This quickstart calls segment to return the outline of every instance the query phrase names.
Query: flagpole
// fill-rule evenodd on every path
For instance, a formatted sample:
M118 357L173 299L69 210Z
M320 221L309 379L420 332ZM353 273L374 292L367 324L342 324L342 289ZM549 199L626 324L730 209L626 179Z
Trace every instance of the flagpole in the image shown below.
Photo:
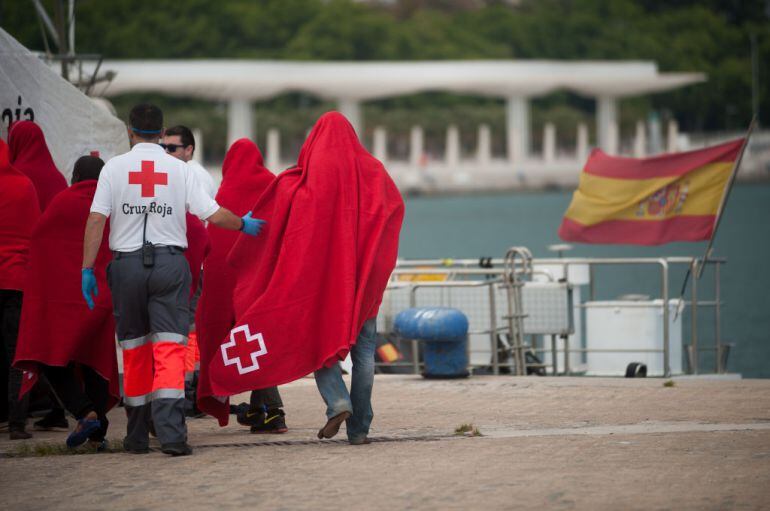
M693 258L692 262L688 268L681 290L679 300L674 319L677 319L681 309L689 279L695 266L695 274L694 278L700 280L707 262L711 255L715 238L721 221L726 204L735 181L746 148L757 121L757 114L755 113L749 126L738 156L734 162L730 177L726 185L716 216L713 230L702 260L699 264L697 258Z
M755 127L757 120L757 114L755 113L750 124L739 152L738 157L735 161L730 177L724 191L720 205L717 211L717 215L715 220L714 227L701 263L697 266L696 277L699 281L707 262L711 255L715 238L719 228L728 199L733 187L742 160L751 135Z

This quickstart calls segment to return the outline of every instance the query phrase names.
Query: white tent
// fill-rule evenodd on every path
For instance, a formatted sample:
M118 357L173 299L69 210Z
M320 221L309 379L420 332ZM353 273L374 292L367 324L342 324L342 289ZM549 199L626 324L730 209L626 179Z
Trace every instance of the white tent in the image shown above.
M23 46L0 27L0 134L6 141L10 123L17 120L34 120L42 129L56 165L69 181L74 163L79 157L97 150L104 161L129 149L125 125L53 71L37 56Z

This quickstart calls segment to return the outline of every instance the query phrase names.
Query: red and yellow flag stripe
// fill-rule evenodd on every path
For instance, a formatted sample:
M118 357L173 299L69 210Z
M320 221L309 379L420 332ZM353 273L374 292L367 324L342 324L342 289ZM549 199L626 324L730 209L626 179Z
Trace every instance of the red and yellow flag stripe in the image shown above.
M620 243L654 245L677 241L697 241L708 239L712 233L715 217L735 160L743 143L741 139L705 149L643 159L612 157L598 150L591 154L580 177L579 184L559 230L559 235L563 240L591 243Z

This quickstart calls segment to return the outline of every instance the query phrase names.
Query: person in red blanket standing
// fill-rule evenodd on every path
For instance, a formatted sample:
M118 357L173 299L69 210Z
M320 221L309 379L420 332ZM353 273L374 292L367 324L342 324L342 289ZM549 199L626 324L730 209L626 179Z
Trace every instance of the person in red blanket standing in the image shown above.
M85 231L81 284L83 296L91 309L98 291L94 265L107 219L110 219L109 245L114 254L108 270L108 280L111 291L118 339L123 351L124 383L124 399L128 421L124 447L128 452L145 453L149 448L149 430L151 418L163 452L174 456L191 454L192 450L188 444L184 410L184 358L189 324L190 268L182 253L187 248L186 211L223 228L256 236L264 223L248 214L240 218L218 204L207 195L183 162L165 153L158 143L163 134L163 114L155 105L142 104L134 107L129 114L128 132L132 148L128 153L113 158L106 163L100 176Z
M33 229L40 215L39 202L33 183L22 173L14 169L10 163L8 146L0 138L0 340L0 348L3 352L3 375L7 383L7 395L3 398L7 403L1 411L8 416L9 434L11 440L30 438L30 434L26 432L26 403L18 398L22 382L22 371L10 367L15 356L22 305L22 292L25 280L29 246Z
M31 121L21 121L13 124L10 129L8 139L8 144L10 148L10 159L13 166L28 177L36 188L41 212L45 210L55 195L67 188L66 180L55 164L49 151L43 132L39 126Z
M237 233L226 231L210 224L208 229L212 244L212 250L204 264L206 282L201 296L197 318L202 353L201 360L201 375L199 393L199 407L219 420L221 425L226 425L229 418L228 402L212 397L208 365L219 351L220 343L227 337L235 322L232 298L236 280L235 272L226 262L227 255L238 237ZM268 186L274 181L275 177L264 165L262 155L256 144L246 138L235 141L226 154L222 170L223 180L216 197L217 202L237 213L247 213ZM277 386L252 391L248 408L240 410L237 416L238 423L250 427L251 433L283 433L287 431L282 401Z
M8 141L11 164L31 180L36 190L41 213L44 213L49 204L56 195L67 188L67 183L63 175L57 168L50 153L44 134L40 126L31 121L20 121L12 124L9 131ZM33 424L34 429L43 431L60 428L67 429L68 425L63 409L56 402L56 398L52 393L48 383L44 377L39 386L41 391L47 392L53 404L52 409L44 417Z
M399 236L405 207L399 192L383 165L363 148L349 122L338 112L329 112L318 120L301 150L296 168L282 172L258 200L251 213L268 221L264 234L256 239L239 238L227 258L238 274L234 295L235 325L210 364L212 389L216 395L231 395L245 389L264 388L285 383L315 372L318 388L327 406L327 423L317 432L320 438L332 438L345 421L350 444L366 444L372 418L371 395L374 376L375 319L397 257ZM338 362L350 353L353 361L351 390L346 389Z
M108 425L106 412L120 400L114 336L115 331L110 292L106 290L94 300L94 309L91 313L80 299L80 289L76 277L83 248L83 233L99 175L104 163L99 157L83 156L75 162L71 186L55 196L38 222L33 233L29 253L28 276L25 286L24 303L14 366L26 371L22 393L31 389L40 374L47 378L59 400L79 422L67 439L67 446L75 447L89 440L103 448ZM99 248L94 271L102 287L106 289L106 268L112 257L105 239Z

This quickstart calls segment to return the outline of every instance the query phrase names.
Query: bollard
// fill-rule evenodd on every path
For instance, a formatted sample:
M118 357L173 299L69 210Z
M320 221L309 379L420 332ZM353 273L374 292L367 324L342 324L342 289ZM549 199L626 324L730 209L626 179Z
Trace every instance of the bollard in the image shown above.
M469 374L467 370L468 364L467 345L468 321L466 316L459 310L445 307L432 307L430 308L411 308L400 312L395 318L394 327L395 332L404 338L417 340L423 342L424 367L423 378L466 378Z

